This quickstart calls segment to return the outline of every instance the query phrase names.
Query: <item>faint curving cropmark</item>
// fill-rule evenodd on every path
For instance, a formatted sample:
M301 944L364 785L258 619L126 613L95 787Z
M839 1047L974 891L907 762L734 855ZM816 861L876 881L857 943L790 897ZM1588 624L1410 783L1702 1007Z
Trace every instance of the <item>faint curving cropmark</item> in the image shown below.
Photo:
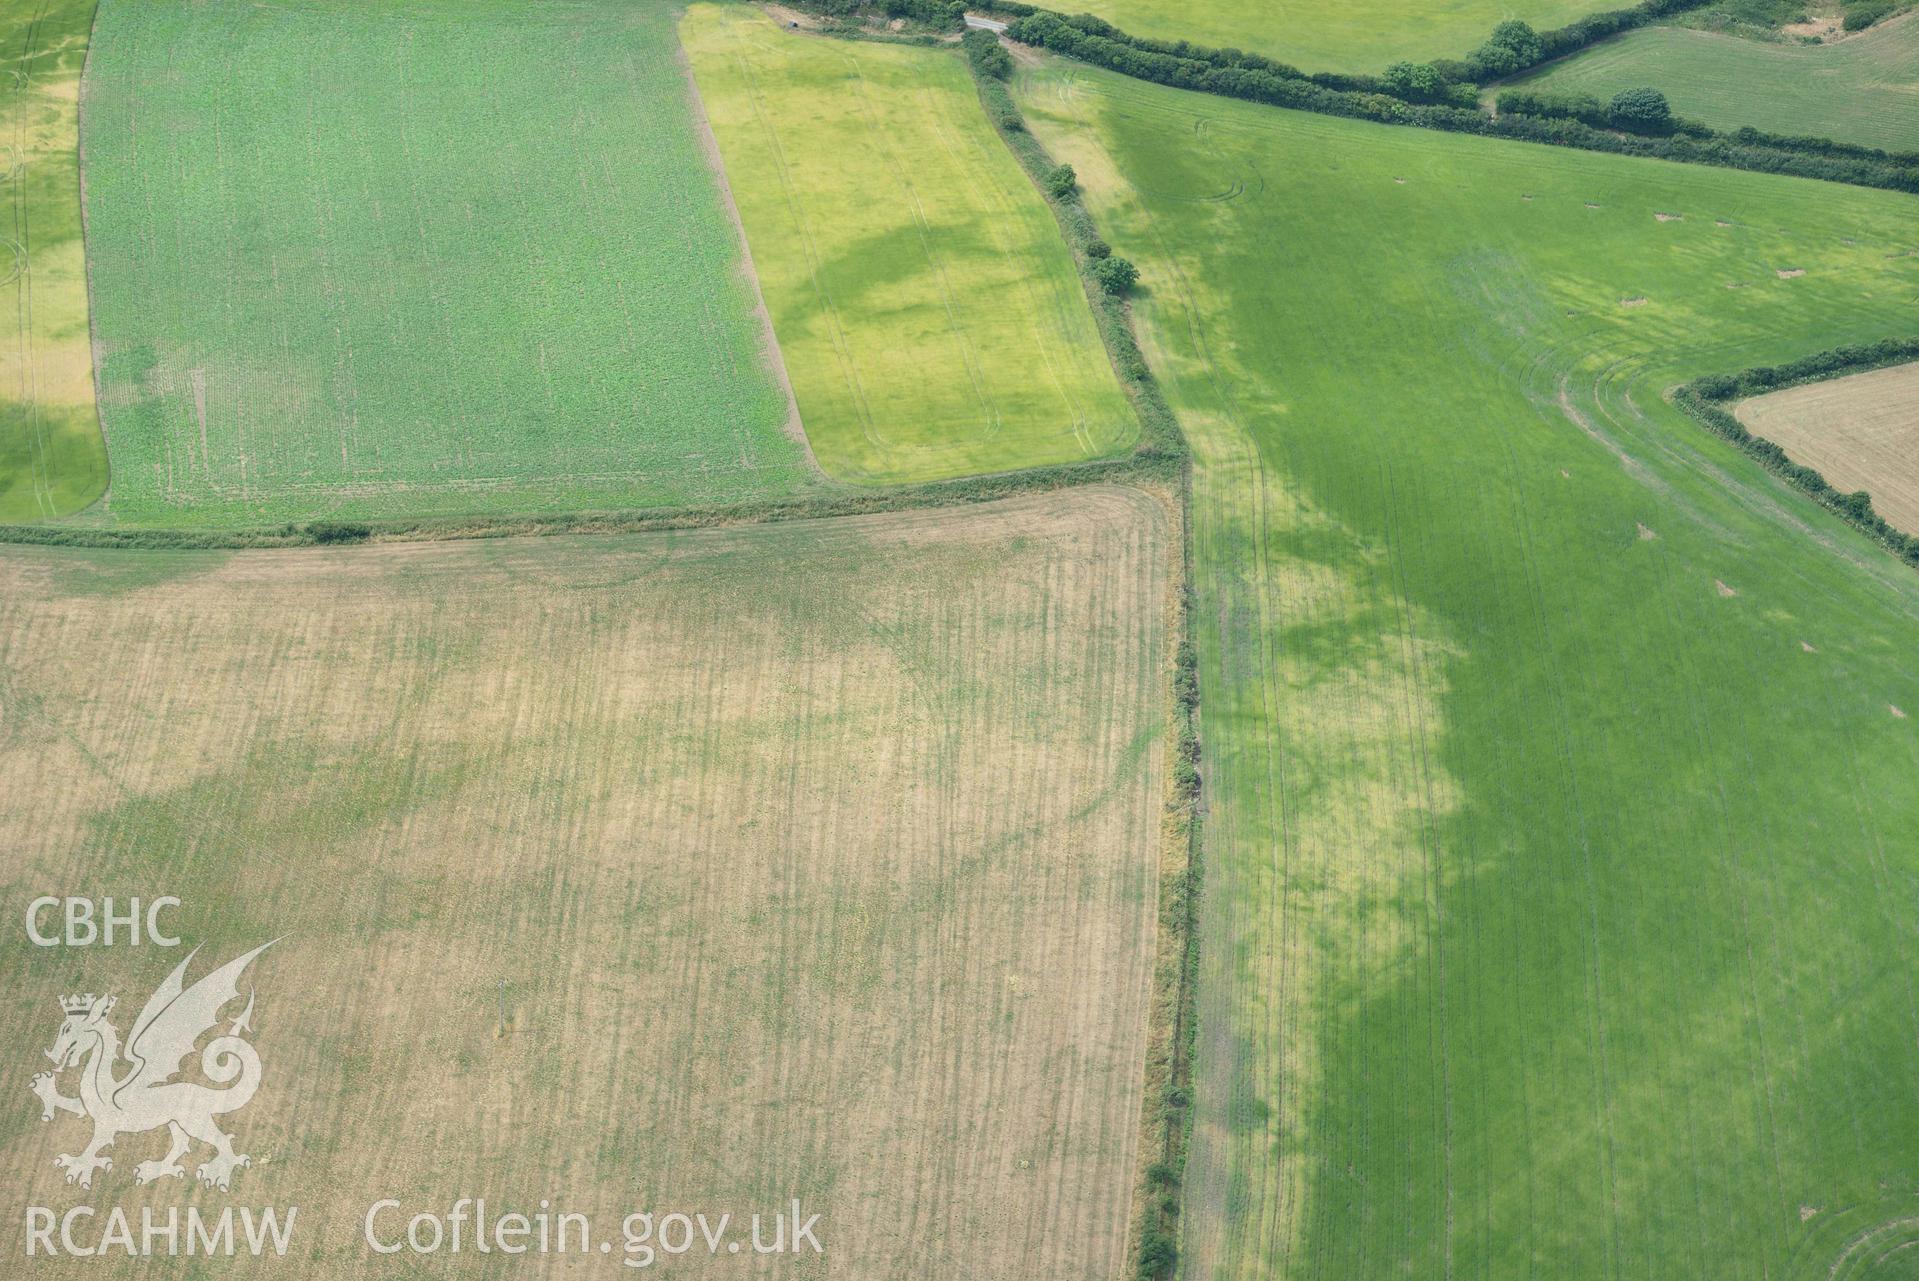
M1919 1217L1906 1216L1883 1222L1858 1232L1849 1239L1831 1265L1827 1275L1831 1281L1866 1281L1870 1278L1912 1275L1906 1270L1919 1264Z

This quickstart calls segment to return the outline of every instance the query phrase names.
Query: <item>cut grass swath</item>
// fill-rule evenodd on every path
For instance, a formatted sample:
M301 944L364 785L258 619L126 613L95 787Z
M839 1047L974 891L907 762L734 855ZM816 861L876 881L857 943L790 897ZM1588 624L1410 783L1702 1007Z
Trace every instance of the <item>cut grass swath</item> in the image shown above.
M36 521L68 515L92 502L107 486L107 456L95 416L80 208L77 110L79 83L94 6L91 0L19 0L0 13L0 523Z
M820 38L784 30L749 6L698 4L681 25L815 454L830 476L862 483L920 481L1111 456L1126 451L1138 436L1138 421L1115 379L1078 278L1047 207L986 122L959 52Z

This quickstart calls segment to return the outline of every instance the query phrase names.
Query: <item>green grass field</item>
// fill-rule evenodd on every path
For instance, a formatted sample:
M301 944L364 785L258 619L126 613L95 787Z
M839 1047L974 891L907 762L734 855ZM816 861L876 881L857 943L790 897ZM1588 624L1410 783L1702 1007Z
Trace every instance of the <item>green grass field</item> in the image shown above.
M1815 1278L1907 1275L1918 1130L1918 913L1919 576L1664 403L1662 391L1687 378L1913 330L1919 288L1912 198L1833 185L1386 127L1259 108L1051 63L1021 86L1034 133L1077 169L1108 239L1141 265L1146 346L1196 450L1194 551L1208 802L1194 1148L1185 1181L1185 1277Z
M1167 757L1168 602L1180 566L1177 513L1140 490L1099 487L960 509L662 534L387 544L344 550L193 553L0 548L0 893L16 920L0 939L15 1072L0 1123L0 1172L17 1205L122 1207L139 1230L141 1208L299 1206L286 1275L311 1278L673 1275L1108 1281L1122 1273L1137 1156ZM225 1194L166 1179L136 1188L135 1165L164 1151L163 1134L124 1134L90 1192L65 1186L52 1158L85 1142L80 1119L44 1123L26 1085L60 1024L60 993L113 992L121 1034L188 945L205 942L204 967L283 935L256 965L261 1092L222 1123L254 1159ZM463 1194L529 1214L547 1198L614 1243L629 1211L749 1215L799 1197L819 1221L820 1255L671 1260L642 1273L613 1258L463 1254L384 1261L360 1242L365 1209L384 1196L441 1214ZM17 915L50 886L98 895L178 894L181 948L34 948ZM246 1274L249 1262L165 1256L34 1260L14 1276L201 1280ZM22 1257L23 1215L0 1225L0 1250Z
M1130 448L1139 428L1099 340L1082 286L1049 209L987 123L960 54L819 38L783 30L752 7L702 4L691 8L682 28L813 449L828 474L856 482L920 481L1101 457Z
M738 240L699 137L669 8L599 2L469 4L446 0L381 11L340 2L159 4L106 0L96 28L83 126L96 331L102 348L102 407L114 474L106 514L123 522L230 526L318 516L621 507L744 498L803 489L814 477L767 359Z
M107 459L94 408L79 190L77 100L94 0L19 0L0 11L0 334L0 524L67 515L97 498L107 485Z
M1277 4L1269 0L1082 0L1078 3L1050 6L1066 12L1090 12L1137 36L1258 52L1310 72L1378 73L1394 61L1461 57L1484 41L1495 25L1509 17L1519 17L1541 30L1559 26L1604 6L1587 0L1434 0L1364 0L1353 4L1321 6Z
M1774 133L1820 136L1892 150L1919 151L1919 13L1912 13L1830 44L1812 46L1751 40L1711 32L1664 27L1642 29L1558 63L1524 83L1531 88L1592 94L1607 99L1622 89L1649 84L1665 92L1676 114L1726 130L1748 125Z

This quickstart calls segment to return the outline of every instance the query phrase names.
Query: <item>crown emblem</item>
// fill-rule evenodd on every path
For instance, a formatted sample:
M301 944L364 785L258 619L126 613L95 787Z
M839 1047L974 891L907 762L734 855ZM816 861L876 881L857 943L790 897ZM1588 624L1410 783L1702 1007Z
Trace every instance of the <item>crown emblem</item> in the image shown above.
M88 1013L92 1008L96 999L95 994L88 993L83 995L69 995L61 997L60 1001L63 1012L69 1015Z

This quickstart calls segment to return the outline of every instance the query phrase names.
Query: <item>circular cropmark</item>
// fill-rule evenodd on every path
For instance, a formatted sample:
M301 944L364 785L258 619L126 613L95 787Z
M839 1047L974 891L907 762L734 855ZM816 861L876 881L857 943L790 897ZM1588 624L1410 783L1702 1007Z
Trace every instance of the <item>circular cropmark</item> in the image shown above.
M0 143L0 183L6 183L17 177L22 167L22 157L16 144Z

